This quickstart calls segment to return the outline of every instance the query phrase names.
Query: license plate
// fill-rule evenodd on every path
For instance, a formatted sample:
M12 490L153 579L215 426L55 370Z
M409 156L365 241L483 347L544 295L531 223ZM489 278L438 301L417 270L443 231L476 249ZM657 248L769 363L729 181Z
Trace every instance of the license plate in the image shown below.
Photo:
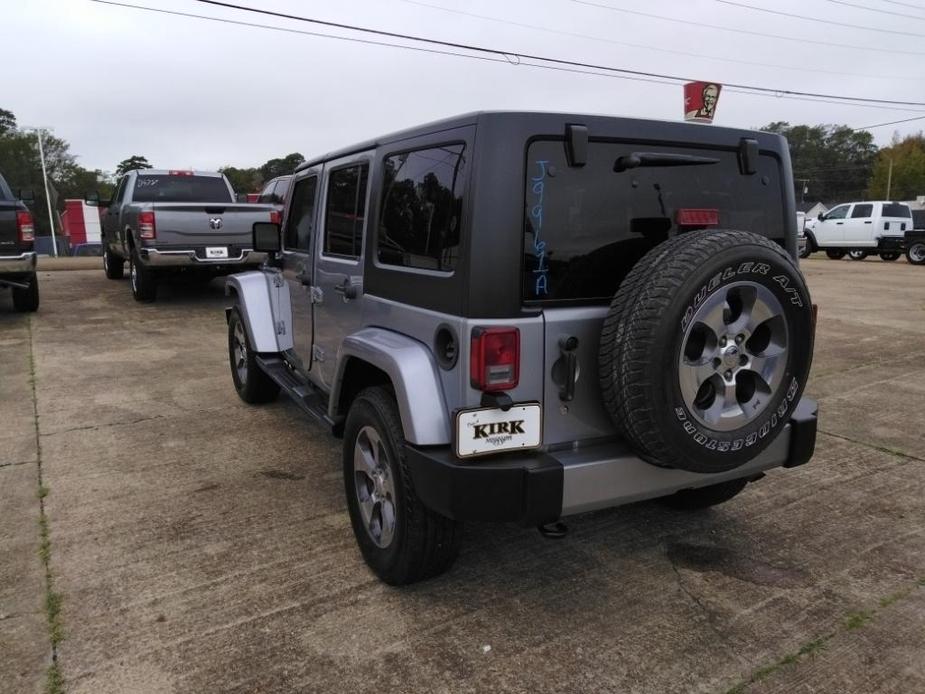
M206 247L206 258L211 259L221 259L228 258L228 251L227 247Z
M497 408L486 408L459 411L456 416L455 447L457 456L461 458L504 451L530 449L540 447L542 440L542 423L541 408L539 404L514 405L507 412Z

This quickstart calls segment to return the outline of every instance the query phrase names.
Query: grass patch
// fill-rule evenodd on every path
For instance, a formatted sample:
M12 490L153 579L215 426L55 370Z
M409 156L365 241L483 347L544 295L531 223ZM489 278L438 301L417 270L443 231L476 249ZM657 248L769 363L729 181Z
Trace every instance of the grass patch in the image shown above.
M873 612L867 611L859 611L861 612L850 613L844 621L845 630L852 630L860 628L873 618Z
M877 608L848 613L841 622L841 629L829 633L804 644L795 652L787 654L774 662L756 669L749 677L726 690L725 694L744 694L751 685L764 681L783 668L795 665L822 652L830 640L840 633L847 632L861 628L874 618L878 611L888 607L908 596L919 587L925 587L925 578L921 578L905 588L880 599Z
M45 499L48 495L50 491L48 487L44 485L40 485L38 491L37 495L40 500Z
M45 694L64 694L64 681L57 663L55 662L47 670Z

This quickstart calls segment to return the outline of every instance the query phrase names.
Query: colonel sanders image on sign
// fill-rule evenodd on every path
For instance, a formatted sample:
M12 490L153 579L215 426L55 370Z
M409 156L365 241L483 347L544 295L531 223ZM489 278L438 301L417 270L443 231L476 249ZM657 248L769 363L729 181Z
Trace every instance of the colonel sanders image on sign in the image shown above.
M684 85L684 110L685 120L690 120L709 123L713 120L717 106L721 88L720 84L709 82L692 82Z

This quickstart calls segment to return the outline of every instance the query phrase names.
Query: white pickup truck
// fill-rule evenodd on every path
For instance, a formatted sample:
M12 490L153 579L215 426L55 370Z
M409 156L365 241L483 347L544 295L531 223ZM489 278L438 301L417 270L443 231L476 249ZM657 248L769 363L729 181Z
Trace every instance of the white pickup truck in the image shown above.
M896 261L904 249L906 231L913 228L911 209L906 204L887 201L868 201L842 204L808 222L805 231L806 242L800 253L801 257L807 257L814 251L825 251L830 259L840 259L847 255L854 260L862 260L871 255L879 255L884 261Z

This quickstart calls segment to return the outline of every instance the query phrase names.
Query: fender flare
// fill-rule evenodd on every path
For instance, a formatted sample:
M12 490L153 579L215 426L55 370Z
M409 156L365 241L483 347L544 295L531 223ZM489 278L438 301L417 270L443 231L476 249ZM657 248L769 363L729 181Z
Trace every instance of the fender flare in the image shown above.
M814 235L812 231L807 229L804 233L812 251L816 252L820 250Z
M438 368L430 349L419 341L384 328L368 327L346 337L339 348L334 384L329 402L329 414L333 419L342 413L337 412L343 385L351 360L359 360L379 369L389 377L394 389L406 441L415 445L445 445L451 443L451 429Z
M288 286L277 275L260 271L253 271L228 276L225 286L225 295L235 297L250 341L254 350L260 353L277 353L292 349L293 345L291 309ZM283 328L282 333L276 327L281 324ZM226 319L231 310L226 309Z

